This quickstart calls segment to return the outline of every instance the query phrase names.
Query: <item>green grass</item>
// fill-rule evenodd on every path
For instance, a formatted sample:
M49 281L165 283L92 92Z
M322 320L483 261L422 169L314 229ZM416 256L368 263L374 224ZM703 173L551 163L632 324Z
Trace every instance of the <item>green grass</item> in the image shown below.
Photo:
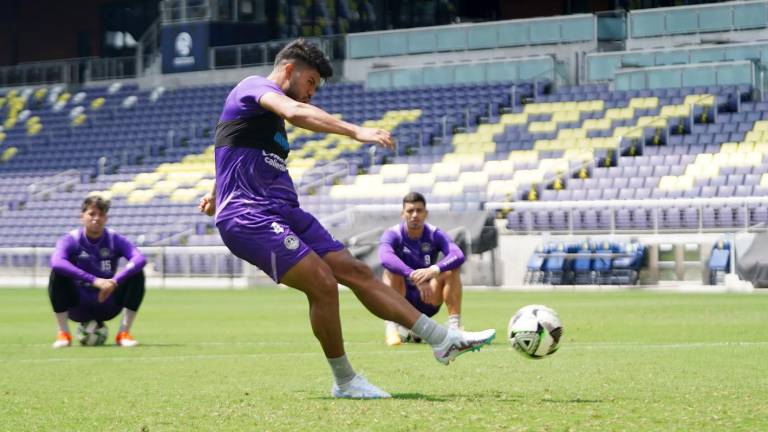
M381 431L448 430L643 431L656 430L699 431L768 430L768 295L683 295L633 292L615 293L465 293L464 323L469 329L496 328L501 337L480 352L467 354L448 367L436 363L426 345L411 345L389 348L383 344L383 324L364 310L350 292L341 293L343 322L349 355L356 368L395 397L391 400L365 401L331 399L329 369L309 328L305 299L299 292L272 289L241 291L149 290L133 331L143 345L132 350L112 346L116 321L110 322L110 346L51 350L55 324L44 290L0 290L0 431L168 431L306 431L372 430ZM561 350L545 360L528 360L514 352L503 337L509 317L519 306L543 302L559 311L566 330Z

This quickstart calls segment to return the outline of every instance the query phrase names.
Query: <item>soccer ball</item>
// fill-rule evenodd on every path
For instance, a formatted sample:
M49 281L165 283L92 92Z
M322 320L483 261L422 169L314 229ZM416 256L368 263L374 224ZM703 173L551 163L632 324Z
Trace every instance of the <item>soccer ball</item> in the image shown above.
M107 339L108 335L108 329L104 322L92 320L82 323L77 326L77 338L82 345L87 346L94 346L103 345Z
M528 305L517 311L509 321L507 336L509 341L513 348L525 357L536 359L542 358L552 354L557 351L563 330L562 324L556 311L546 306L540 305Z

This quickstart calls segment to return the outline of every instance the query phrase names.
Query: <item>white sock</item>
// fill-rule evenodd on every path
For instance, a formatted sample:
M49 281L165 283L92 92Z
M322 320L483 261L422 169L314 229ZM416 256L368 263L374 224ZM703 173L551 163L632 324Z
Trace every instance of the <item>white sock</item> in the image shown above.
M396 332L398 331L397 326L397 324L391 321L385 321L385 324L387 332L395 331Z
M453 314L448 316L448 324L449 328L453 328L458 329L461 327L461 321L460 314Z
M68 333L70 332L69 326L68 323L68 312L64 312L54 313L57 321L58 329L60 331L64 331Z
M441 344L447 337L448 329L445 327L439 324L424 314L422 314L418 319L411 330L422 339L431 345L434 346Z
M326 358L331 368L335 383L340 386L349 383L356 375L345 353L345 355L335 358Z
M137 312L124 307L123 312L123 316L120 328L120 332L130 332L131 327L136 316Z

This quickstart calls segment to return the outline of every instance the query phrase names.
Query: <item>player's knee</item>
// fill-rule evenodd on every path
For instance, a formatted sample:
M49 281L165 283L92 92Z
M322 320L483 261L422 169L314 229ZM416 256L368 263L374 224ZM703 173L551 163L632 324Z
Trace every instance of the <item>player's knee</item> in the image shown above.
M444 272L441 273L442 279L446 281L460 281L460 270L461 269L457 268L456 269L448 270Z
M327 297L336 298L338 297L338 283L330 269L326 268L319 268L313 278L314 287L313 291L317 296L325 298Z
M352 277L357 280L367 280L375 277L371 269L363 262L358 260L354 260L350 267L350 272Z

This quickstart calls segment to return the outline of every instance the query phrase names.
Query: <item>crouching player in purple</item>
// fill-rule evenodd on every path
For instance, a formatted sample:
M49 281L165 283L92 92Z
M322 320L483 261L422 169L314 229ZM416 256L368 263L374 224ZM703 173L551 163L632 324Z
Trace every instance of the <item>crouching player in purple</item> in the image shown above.
M333 374L332 396L343 398L386 398L391 396L354 371L345 353L339 313L338 283L348 286L370 311L381 318L396 322L412 330L431 345L437 361L447 364L462 353L479 349L494 338L495 330L473 333L450 330L421 313L395 292L382 284L365 264L355 258L310 214L300 208L296 191L286 166L289 150L284 121L312 131L345 135L358 141L393 148L389 132L380 129L361 127L341 120L308 103L322 80L333 74L328 60L319 49L300 38L286 46L277 54L273 70L267 77L251 76L244 79L228 95L217 126L215 148L216 182L214 191L201 199L199 209L210 215L215 214L217 227L226 246L237 256L259 267L275 281L302 291L308 298L311 327L322 347Z
M123 310L123 317L116 338L116 345L124 347L133 347L139 343L129 334L131 327L143 298L145 290L144 266L146 262L145 258L131 242L121 235L105 227L110 202L99 196L88 196L82 204L81 217L82 227L69 232L58 241L50 262L52 270L50 277L48 291L58 325L58 334L53 348L70 347L72 339L68 323L69 319L78 322L111 320ZM123 256L129 261L123 270L117 272L117 262Z
M425 197L418 192L411 192L404 197L401 215L403 222L385 231L380 239L379 257L384 268L383 281L411 303L417 309L429 317L435 316L444 302L448 311L448 327L460 329L460 320L462 289L459 267L464 263L464 252L441 230L425 222L428 214ZM419 342L419 338L393 322L387 320L385 331L385 341L390 346L411 340ZM441 261L436 261L440 252L444 255Z

